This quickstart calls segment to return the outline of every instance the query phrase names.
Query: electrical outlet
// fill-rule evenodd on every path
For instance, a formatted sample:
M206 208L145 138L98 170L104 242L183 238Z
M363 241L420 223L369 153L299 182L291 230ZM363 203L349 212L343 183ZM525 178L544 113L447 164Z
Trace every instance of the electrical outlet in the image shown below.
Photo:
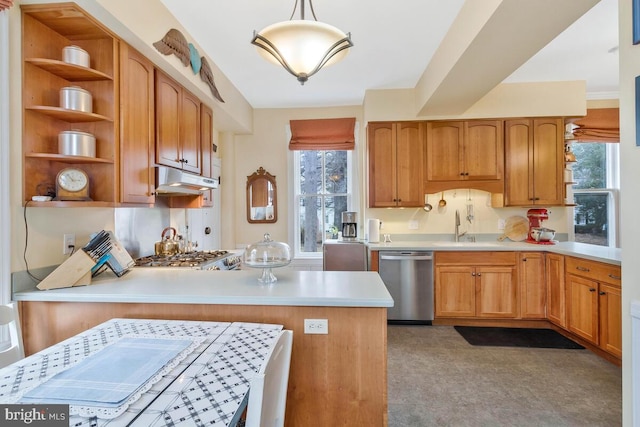
M408 228L411 230L417 230L419 227L419 222L416 220L410 220L409 223Z
M75 234L64 234L63 237L63 254L70 254L73 250L72 246L73 247L75 247Z
M304 319L304 334L328 334L328 319Z
M498 219L498 230L504 230L505 228L505 219Z

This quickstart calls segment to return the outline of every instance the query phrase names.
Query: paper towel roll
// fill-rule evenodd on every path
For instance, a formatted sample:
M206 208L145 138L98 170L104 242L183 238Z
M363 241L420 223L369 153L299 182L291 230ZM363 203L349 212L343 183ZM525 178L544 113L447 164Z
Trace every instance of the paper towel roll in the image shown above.
M380 241L380 220L378 219L369 219L368 222L368 241L372 243L376 243Z

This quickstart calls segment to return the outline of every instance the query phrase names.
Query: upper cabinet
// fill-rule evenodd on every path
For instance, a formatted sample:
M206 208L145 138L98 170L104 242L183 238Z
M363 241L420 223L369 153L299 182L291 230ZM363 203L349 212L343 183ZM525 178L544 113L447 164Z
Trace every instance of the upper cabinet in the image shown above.
M441 121L427 122L427 168L425 189L428 194L449 189L460 188L473 188L490 192L501 193L504 187L504 179L503 174L504 160L503 125L502 120L474 120L470 121Z
M424 192L423 188L425 159L425 122L370 122L368 126L369 196L369 207L419 207L424 205Z
M506 174L504 201L504 206L532 206L536 205L553 206L559 206L564 204L564 178L563 173L564 167L563 146L564 127L562 118L542 118L534 119L505 120Z
M204 104L201 104L200 113L201 111L201 118L200 122L201 126L202 162L202 176L217 179L220 177L214 175L213 154L213 113L211 109ZM209 190L204 192L202 200L202 205L205 207L209 207L213 206L213 190Z
M154 106L154 66L149 60L125 43L121 43L121 53L120 58L121 76L120 80L121 92L121 113L122 117L120 137L121 141L120 159L121 171L121 198L123 203L130 203L153 204L155 200L154 191L155 187L154 156L155 133Z
M117 174L118 138L118 88L115 82L118 66L118 40L108 31L75 4L67 3L51 5L22 5L23 109L23 201L30 201L33 196L55 195L56 187L56 177L61 170L70 167L80 169L88 175L90 200L34 202L35 206L111 206L118 202ZM95 136L95 155L69 155L80 151L64 149L59 145L59 134L65 131L78 131ZM60 93L62 88L77 87L90 94L91 100L89 107L78 108L70 103L75 109L63 108ZM63 61L63 48L76 45L89 55L89 67Z
M200 175L202 171L202 162L200 136L200 103L199 99L186 90L178 83L159 70L156 71L156 163L180 169Z

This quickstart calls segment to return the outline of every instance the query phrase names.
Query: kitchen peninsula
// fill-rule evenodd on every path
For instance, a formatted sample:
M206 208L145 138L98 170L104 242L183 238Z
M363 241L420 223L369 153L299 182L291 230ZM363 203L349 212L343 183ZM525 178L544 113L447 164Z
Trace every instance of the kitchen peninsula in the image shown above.
M327 426L348 425L387 426L387 420L387 331L387 307L393 306L393 301L379 275L374 272L331 272L279 269L274 271L278 281L270 286L258 283L259 270L219 271L135 268L120 279L108 272L96 277L91 285L43 291L35 289L14 289L13 300L19 301L26 353L31 354L112 318L133 318L234 321L280 324L294 333L292 356L286 413L286 424ZM304 334L304 319L328 319L328 334Z

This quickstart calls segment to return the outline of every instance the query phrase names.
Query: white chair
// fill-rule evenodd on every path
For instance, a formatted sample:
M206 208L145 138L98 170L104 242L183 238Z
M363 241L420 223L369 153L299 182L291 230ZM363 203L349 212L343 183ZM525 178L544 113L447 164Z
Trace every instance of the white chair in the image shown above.
M282 427L284 423L286 401L292 345L292 339L293 331L285 330L280 333L277 341L258 374L251 380L245 427Z
M10 303L5 305L0 305L0 326L4 325L8 326L9 335L10 341L10 346L6 349L0 352L0 369L24 358L24 349L18 311L17 303Z

